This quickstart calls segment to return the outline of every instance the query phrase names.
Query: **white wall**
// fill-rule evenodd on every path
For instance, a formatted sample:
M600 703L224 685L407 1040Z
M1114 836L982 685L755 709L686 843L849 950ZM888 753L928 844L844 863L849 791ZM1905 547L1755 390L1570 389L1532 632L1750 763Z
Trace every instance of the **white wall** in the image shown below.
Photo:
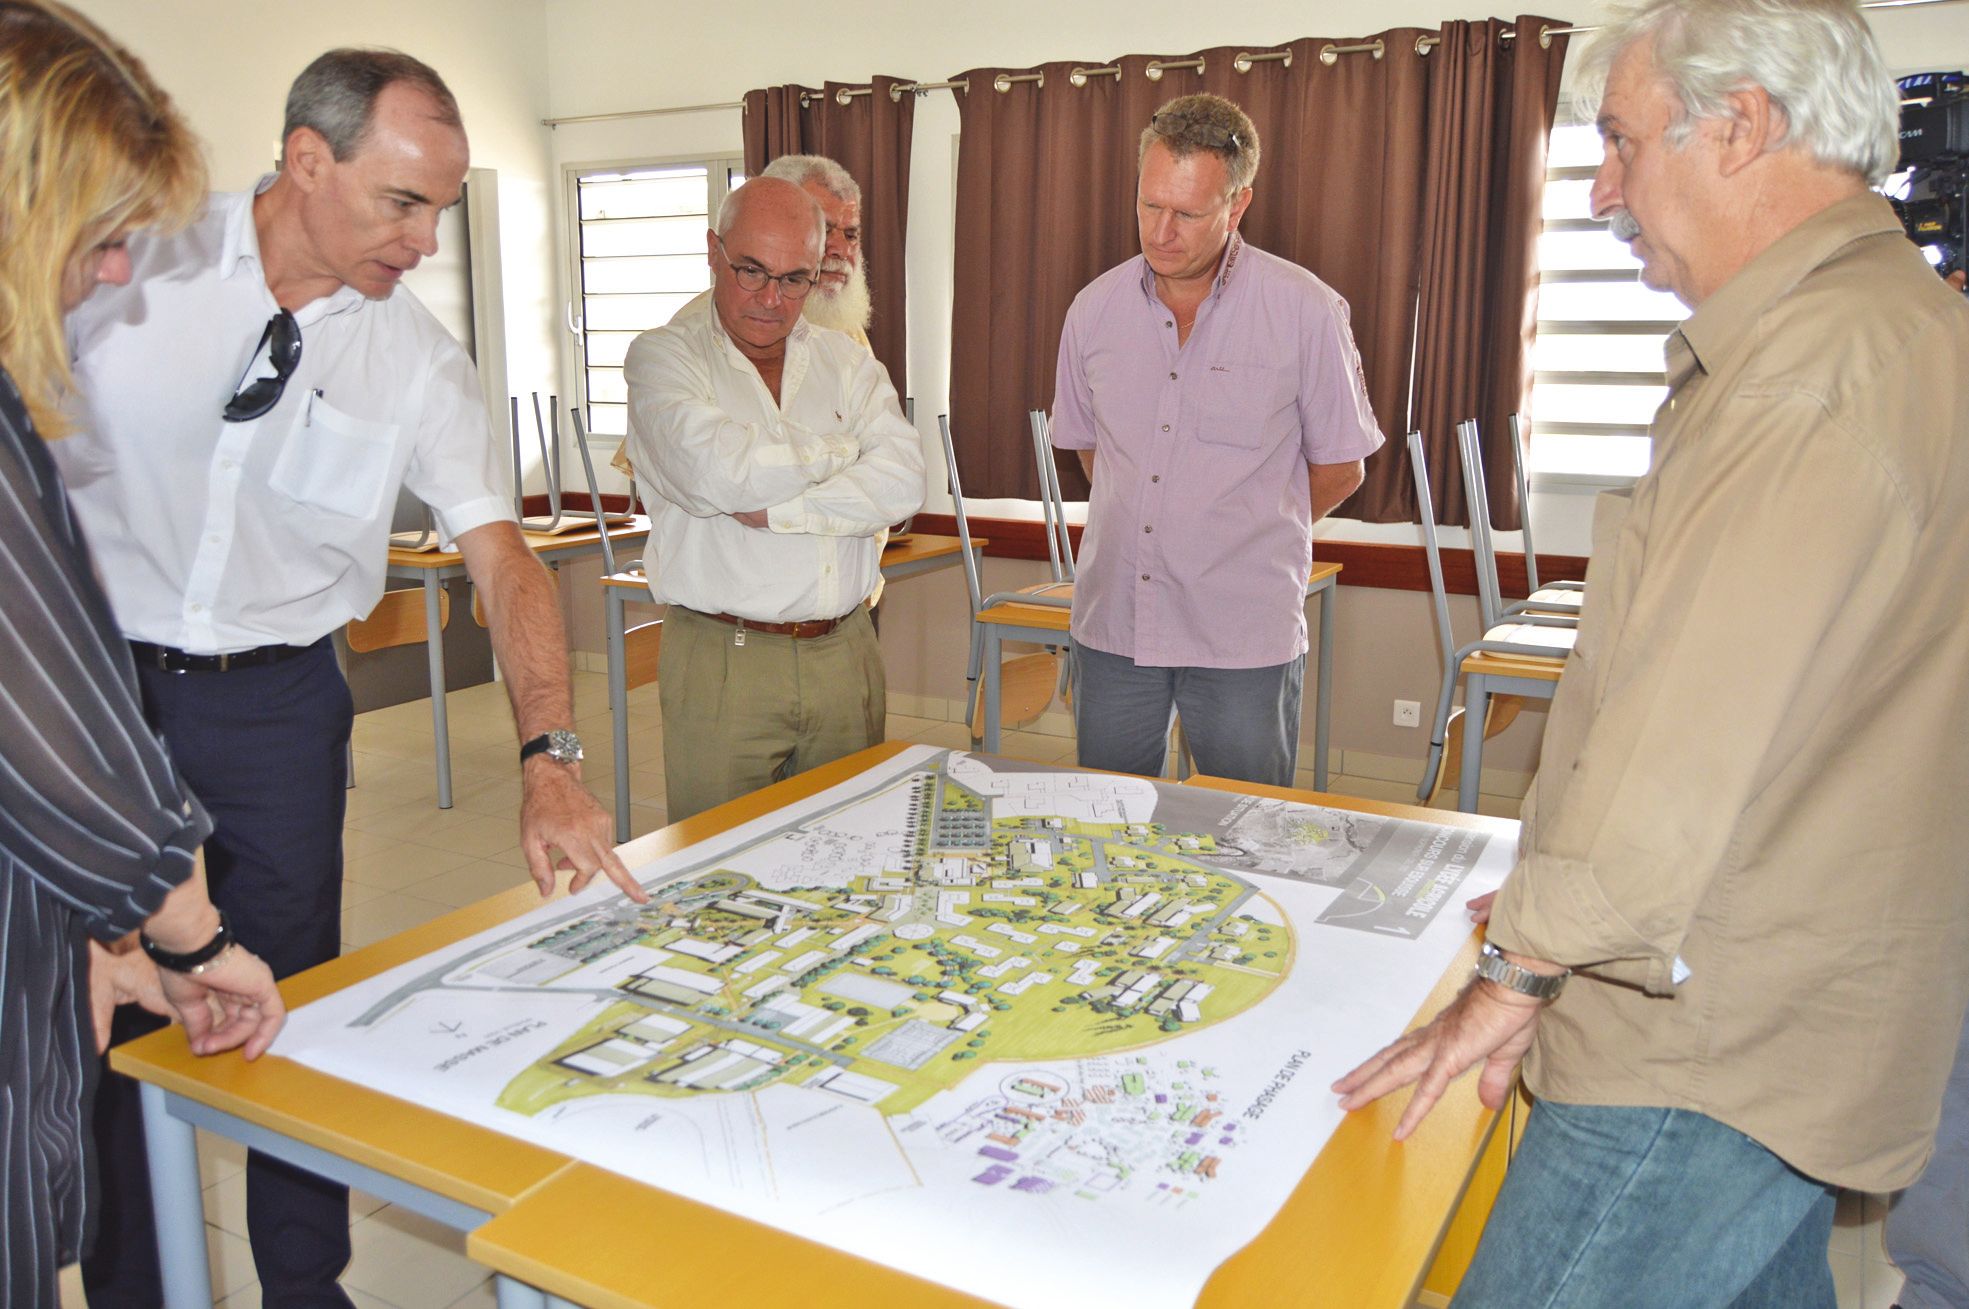
M552 330L558 296L553 283L550 220L554 183L546 128L548 69L542 54L549 14L543 0L342 0L328 6L249 0L72 0L140 57L179 104L206 145L213 186L222 190L245 189L274 165L287 89L295 76L319 53L340 45L385 45L404 50L436 68L458 98L472 148L472 165L498 170L508 381L516 392L557 386L560 344Z

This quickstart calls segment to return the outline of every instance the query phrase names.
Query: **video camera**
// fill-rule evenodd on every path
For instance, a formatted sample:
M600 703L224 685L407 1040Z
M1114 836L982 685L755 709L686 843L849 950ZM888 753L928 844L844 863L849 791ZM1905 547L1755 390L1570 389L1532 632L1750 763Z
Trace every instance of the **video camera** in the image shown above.
M1932 72L1899 79L1903 107L1899 134L1901 153L1897 171L1907 174L1903 196L1890 200L1908 236L1922 250L1943 276L1965 267L1969 256L1969 80L1963 72Z

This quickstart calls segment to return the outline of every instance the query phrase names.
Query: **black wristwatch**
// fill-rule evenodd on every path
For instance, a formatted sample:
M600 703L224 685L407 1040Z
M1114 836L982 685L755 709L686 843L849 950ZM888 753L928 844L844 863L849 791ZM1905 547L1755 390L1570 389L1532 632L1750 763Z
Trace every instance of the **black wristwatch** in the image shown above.
M535 755L543 752L556 763L573 764L578 762L584 757L579 737L572 730L554 729L528 740L520 747L520 760L522 764Z
M140 933L140 942L147 955L160 968L183 974L196 975L215 961L235 943L226 914L221 909L218 913L218 928L211 940L199 949L184 953L171 952L160 946L145 933Z

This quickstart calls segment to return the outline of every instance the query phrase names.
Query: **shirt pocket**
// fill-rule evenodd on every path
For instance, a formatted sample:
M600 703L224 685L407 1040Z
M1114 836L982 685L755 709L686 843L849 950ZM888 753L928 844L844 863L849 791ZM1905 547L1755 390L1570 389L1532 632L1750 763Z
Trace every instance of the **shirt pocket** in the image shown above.
M334 515L360 519L379 515L390 488L398 425L375 422L341 413L317 394L302 405L268 479L271 489L296 503Z
M1202 444L1245 450L1269 449L1280 435L1273 420L1294 402L1290 373L1270 365L1240 363L1210 363L1192 389L1192 405L1188 426Z

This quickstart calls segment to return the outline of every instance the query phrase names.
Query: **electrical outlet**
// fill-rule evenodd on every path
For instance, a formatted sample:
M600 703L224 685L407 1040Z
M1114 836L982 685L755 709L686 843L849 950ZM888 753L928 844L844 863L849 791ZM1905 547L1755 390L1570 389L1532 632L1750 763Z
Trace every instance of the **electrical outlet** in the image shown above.
M1393 703L1393 724L1398 727L1412 728L1420 726L1420 702L1396 699Z

